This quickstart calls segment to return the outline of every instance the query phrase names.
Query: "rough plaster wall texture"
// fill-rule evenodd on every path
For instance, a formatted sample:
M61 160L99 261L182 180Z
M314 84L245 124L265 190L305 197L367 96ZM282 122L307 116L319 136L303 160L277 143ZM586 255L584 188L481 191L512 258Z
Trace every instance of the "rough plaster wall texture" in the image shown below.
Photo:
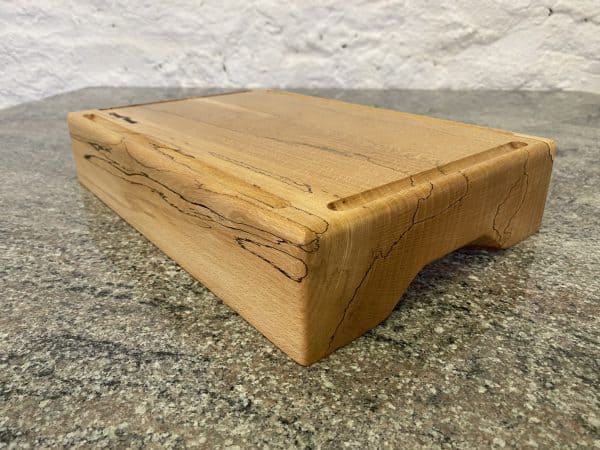
M259 86L282 87L409 88L494 89L554 89L585 90L600 93L600 0L544 1L524 1L463 0L438 4L428 1L353 1L333 0L286 2L267 0L252 2L246 0L196 1L188 0L132 2L128 0L100 1L0 1L0 107L87 86L104 85L161 85L247 87Z

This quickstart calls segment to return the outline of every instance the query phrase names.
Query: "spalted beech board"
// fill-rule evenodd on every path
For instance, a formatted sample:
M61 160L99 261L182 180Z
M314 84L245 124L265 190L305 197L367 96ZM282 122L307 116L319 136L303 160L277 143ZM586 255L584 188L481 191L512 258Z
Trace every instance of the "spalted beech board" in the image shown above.
M388 316L415 275L426 264L462 246L475 245L506 249L539 229L556 148L551 140L466 124L272 90L255 90L221 95L71 113L68 117L79 181L228 304L298 363L310 364L372 328Z

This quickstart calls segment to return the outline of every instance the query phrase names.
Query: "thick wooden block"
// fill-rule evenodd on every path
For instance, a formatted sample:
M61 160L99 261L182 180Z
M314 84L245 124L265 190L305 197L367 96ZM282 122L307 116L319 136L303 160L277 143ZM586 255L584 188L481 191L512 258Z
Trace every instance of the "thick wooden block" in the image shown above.
M372 328L388 316L415 275L424 265L462 246L479 245L505 249L539 229L556 148L551 140L454 122L277 91L259 90L215 96L71 113L68 117L79 181L228 304L297 362L308 365Z

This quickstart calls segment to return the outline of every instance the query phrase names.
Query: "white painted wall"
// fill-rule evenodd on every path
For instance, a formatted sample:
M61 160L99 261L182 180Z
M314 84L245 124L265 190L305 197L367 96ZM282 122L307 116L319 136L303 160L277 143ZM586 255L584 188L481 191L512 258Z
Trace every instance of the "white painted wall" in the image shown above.
M359 1L337 0L308 1L242 0L201 1L185 0L116 0L112 1L0 0L0 107L92 85L167 85L245 87L250 86L295 87L503 89L554 89L583 90L600 93L600 0L516 0L512 1L464 0L443 2L423 1Z

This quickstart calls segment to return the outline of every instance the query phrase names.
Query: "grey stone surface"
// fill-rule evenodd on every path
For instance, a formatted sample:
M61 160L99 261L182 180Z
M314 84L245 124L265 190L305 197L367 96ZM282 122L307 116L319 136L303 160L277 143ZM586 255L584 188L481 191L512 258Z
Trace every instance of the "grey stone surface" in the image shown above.
M397 91L313 91L322 95L556 138L559 147L542 231L506 252L465 248L423 269L386 322L309 369L297 365L76 182L65 119L66 111L190 95L198 90L92 88L0 111L0 446L212 447L275 448L520 447L567 448L600 446L600 321L600 152L600 96L580 93Z

